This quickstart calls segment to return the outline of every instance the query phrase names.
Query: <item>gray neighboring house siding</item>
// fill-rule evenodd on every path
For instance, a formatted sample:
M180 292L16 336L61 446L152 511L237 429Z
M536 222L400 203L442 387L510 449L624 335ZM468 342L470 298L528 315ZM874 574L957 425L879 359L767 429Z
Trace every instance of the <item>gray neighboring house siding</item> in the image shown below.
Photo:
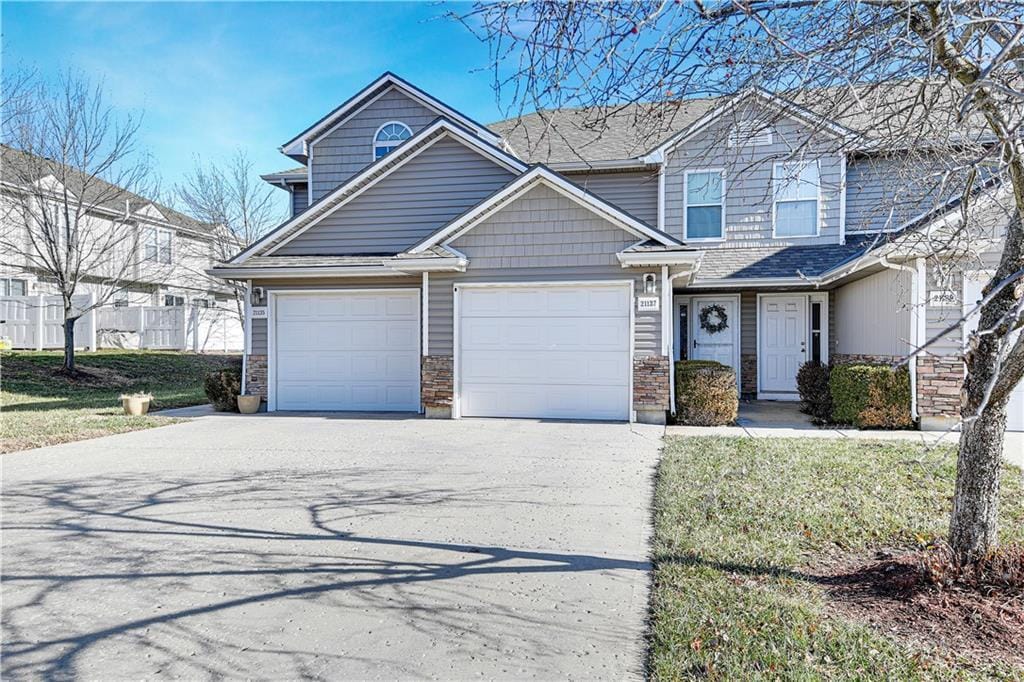
M408 126L414 135L439 116L438 112L423 105L392 88L388 90L370 105L352 116L338 127L310 142L308 163L312 170L312 197L313 202L342 184L363 168L373 162L373 138L378 128L387 122L398 121Z
M658 226L658 171L645 171L616 172L563 173L567 178L596 195L622 209L651 226Z
M846 195L847 217L846 226L847 232L874 231L898 228L908 221L935 207L938 193L934 186L930 187L920 179L922 159L887 156L861 156L850 159L847 169L847 191ZM908 169L907 163L914 165Z
M624 231L547 187L540 186L531 190L453 242L453 246L468 256L470 263L465 273L431 274L429 278L429 355L453 355L453 286L465 282L532 282L632 280L639 283L643 272L625 271L616 260L616 253L637 241L637 237ZM635 313L634 350L636 355L661 355L660 313Z
M686 171L709 169L725 169L725 225L723 246L736 247L802 245L838 243L840 232L840 196L842 156L836 151L838 144L834 138L818 133L791 119L782 119L774 123L772 145L729 147L726 143L728 131L737 118L726 116L669 152L665 164L665 212L663 230L684 241L684 176ZM796 149L796 159L818 160L820 169L819 236L798 238L772 237L772 171L774 162L797 160L787 158Z
M478 152L449 137L441 139L314 225L275 252L276 255L332 255L393 254L410 247L512 180L514 174Z

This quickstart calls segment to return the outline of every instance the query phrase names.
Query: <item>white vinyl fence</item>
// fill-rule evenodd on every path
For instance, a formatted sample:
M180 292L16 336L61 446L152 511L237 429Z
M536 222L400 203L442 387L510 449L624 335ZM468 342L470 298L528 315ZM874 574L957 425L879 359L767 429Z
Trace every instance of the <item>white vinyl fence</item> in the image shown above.
M13 348L44 350L64 347L64 314L62 298L58 296L0 296L0 338L8 340ZM79 318L75 325L75 335L76 347L96 350L95 315L91 310ZM72 297L72 305L80 311L89 308L93 303L93 294L83 294Z
M86 312L75 325L76 346L92 349L105 348L182 350L197 352L220 352L241 351L244 347L243 325L236 311L224 308L141 306L104 306ZM0 337L8 341L12 348L41 350L63 347L63 310L58 296L0 297ZM91 295L83 295L80 300L81 310L93 305Z

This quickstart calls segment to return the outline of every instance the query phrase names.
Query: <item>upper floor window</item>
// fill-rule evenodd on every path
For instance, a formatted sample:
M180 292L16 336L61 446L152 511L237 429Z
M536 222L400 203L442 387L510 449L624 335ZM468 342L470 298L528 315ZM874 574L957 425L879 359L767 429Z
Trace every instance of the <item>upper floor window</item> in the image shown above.
M411 132L408 126L400 122L389 122L380 127L375 135L373 145L374 160L379 159L386 155L403 142L411 137Z
M0 295L5 296L23 296L27 295L27 281L23 279L9 278L0 279Z
M169 307L181 307L185 305L185 297L177 295L165 294L163 298L163 305Z
M818 235L819 169L816 160L811 162L775 163L773 170L773 183L774 205L773 210L774 236L783 237L813 236Z
M144 250L145 260L168 264L172 263L172 231L160 228L150 228L145 232L144 245Z
M684 230L685 238L689 240L700 239L722 239L724 231L724 203L725 189L724 172L719 169L687 171L684 177L685 217Z

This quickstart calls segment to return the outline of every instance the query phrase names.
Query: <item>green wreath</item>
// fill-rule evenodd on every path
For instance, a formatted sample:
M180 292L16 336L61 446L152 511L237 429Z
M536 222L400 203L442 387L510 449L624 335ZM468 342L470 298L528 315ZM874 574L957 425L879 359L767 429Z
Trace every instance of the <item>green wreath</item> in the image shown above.
M702 308L699 317L700 327L710 334L715 334L725 330L728 326L728 317L724 308L718 304L711 304ZM712 314L716 317L717 321L712 322Z

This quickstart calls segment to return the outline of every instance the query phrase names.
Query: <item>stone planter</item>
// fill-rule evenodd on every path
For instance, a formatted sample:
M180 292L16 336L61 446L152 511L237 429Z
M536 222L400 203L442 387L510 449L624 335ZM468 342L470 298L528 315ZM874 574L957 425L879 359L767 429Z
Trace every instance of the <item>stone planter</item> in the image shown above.
M253 414L257 412L260 406L262 397L259 395L237 395L237 401L239 412L243 414Z
M126 395L121 397L123 409L125 414L131 416L141 416L147 414L152 399L152 395L142 394Z

